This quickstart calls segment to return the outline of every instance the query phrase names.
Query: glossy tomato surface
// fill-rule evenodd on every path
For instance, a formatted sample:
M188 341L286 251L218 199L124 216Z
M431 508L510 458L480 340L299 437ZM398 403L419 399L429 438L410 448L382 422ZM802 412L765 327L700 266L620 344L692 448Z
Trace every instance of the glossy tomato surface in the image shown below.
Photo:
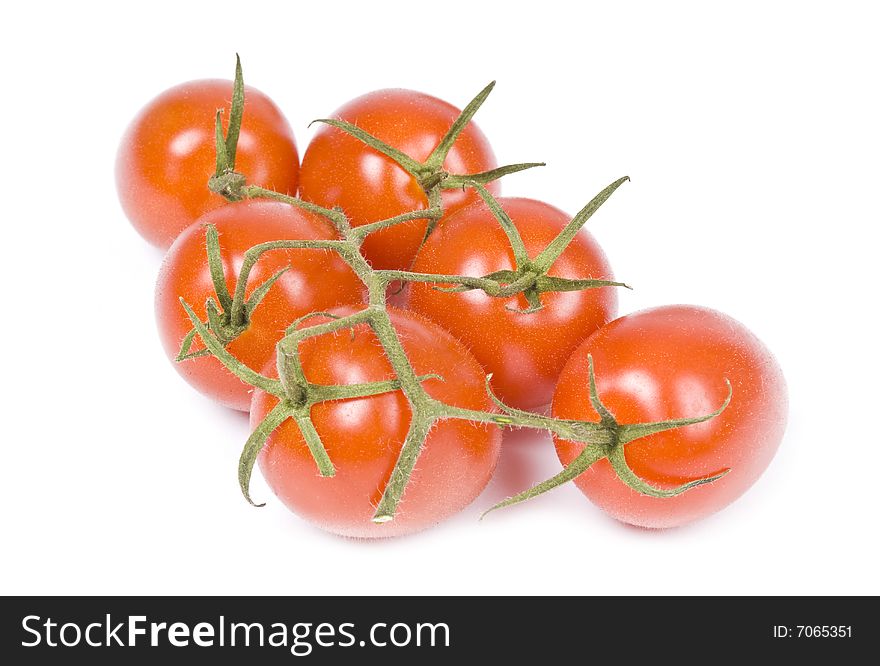
M551 410L556 417L598 421L598 416L589 403L587 354L593 355L598 395L621 424L694 417L711 413L722 405L728 393L725 378L732 384L731 404L718 416L708 421L639 439L625 445L626 460L637 475L655 486L669 488L731 469L723 478L669 498L648 497L629 488L617 478L607 460L600 460L574 481L587 497L614 518L638 526L657 528L678 526L714 513L739 497L754 483L771 461L781 441L787 417L787 392L782 372L773 355L755 335L733 318L708 308L680 305L643 310L617 319L595 333L572 356L562 373ZM562 463L567 465L582 449L582 445L556 439L557 452Z
M510 405L521 408L533 408L550 402L557 379L566 361L579 343L615 316L617 305L616 287L604 287L582 291L547 293L541 295L543 309L529 314L513 311L529 307L524 297L494 298L479 290L446 294L427 284L411 284L407 303L411 308L435 321L463 341L486 370L493 374L492 383L497 394ZM442 221L421 250L413 266L415 272L482 276L500 270L515 268L514 254L506 234L487 206L481 201ZM557 208L536 200L517 198L500 198L499 202L517 227L530 257L535 258L556 236L571 218ZM548 275L569 278L614 279L603 250L587 230L582 229L549 270Z
M178 299L182 296L203 320L207 320L205 303L210 296L217 300L207 261L205 224L213 224L217 227L227 287L233 295L245 251L257 244L274 240L331 239L336 237L334 228L324 219L280 202L250 200L230 204L207 214L181 234L166 255L157 283L155 305L159 332L167 356L173 361L180 349L182 339L193 327ZM266 365L286 327L305 313L363 300L364 288L354 272L333 252L314 249L269 250L256 264L249 277L247 295L281 268L290 267L271 288L252 314L247 330L229 344L227 349L247 366L259 371ZM252 388L233 375L215 357L207 356L175 363L176 370L199 391L224 405L244 411L250 408ZM199 340L192 350L204 349Z
M182 84L165 91L146 105L132 121L124 135L117 154L116 167L117 190L123 209L136 230L149 242L161 248L167 248L181 232L203 214L226 203L226 199L208 190L208 181L215 171L215 114L218 109L224 109L223 119L225 131L231 102L233 83L225 80L199 80ZM265 94L246 86L243 118L236 156L236 171L245 175L248 182L286 193L295 193L298 185L299 157L291 129L277 106Z
M401 450L411 416L410 406L401 391L371 397L319 403L311 411L313 422L337 471L334 477L321 477L296 424L288 419L269 438L257 461L270 488L292 512L330 532L353 537L389 537L419 531L457 513L475 499L489 481L496 464L500 443L498 428L461 420L442 420L432 428L393 521L381 524L370 521ZM492 409L484 387L485 373L463 345L433 323L410 313L390 309L392 321L417 374L438 373L446 381L426 380L423 385L432 397L463 408L487 410ZM351 329L309 340L300 346L304 371L309 381L324 384L347 384L391 379L395 376L373 332L365 325L358 325L352 338ZM258 390L254 395L250 424L255 427L277 403L277 398ZM271 363L265 373L275 372ZM354 310L337 310L340 315Z
M395 162L337 128L322 125L304 153L300 182L300 197L326 207L339 206L350 218L353 225L358 226L427 207L427 198L419 183ZM332 117L350 122L420 162L424 161L438 144L460 113L459 109L437 98L411 90L389 89L372 92L352 100L336 111ZM414 221L370 235L364 244L364 253L376 269L405 269L409 267L425 234L426 221ZM480 129L472 121L462 132L444 162L444 170L456 174L478 173L497 167L491 147ZM443 190L443 205L447 215L478 198L473 190ZM490 191L497 194L499 187L497 181L488 185Z

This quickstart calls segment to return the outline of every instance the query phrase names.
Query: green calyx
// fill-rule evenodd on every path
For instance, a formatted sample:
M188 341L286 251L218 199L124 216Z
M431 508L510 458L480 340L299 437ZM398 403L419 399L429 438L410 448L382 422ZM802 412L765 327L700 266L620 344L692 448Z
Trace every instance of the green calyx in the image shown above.
M626 283L599 279L572 279L549 276L548 272L554 263L573 240L579 231L599 208L629 177L622 177L601 191L568 223L543 251L534 258L530 257L515 224L489 191L479 184L474 184L475 188L503 229L512 249L516 266L515 270L500 271L484 277L497 281L498 288L484 289L490 296L509 297L522 292L527 302L527 308L521 309L508 308L523 314L530 314L543 308L540 295L547 292L574 291L602 287L629 287ZM453 292L464 291L474 287L460 286L448 288L434 287L439 290Z
M452 174L444 170L443 166L447 156L462 132L488 97L495 85L494 80L479 92L462 111L424 162L420 162L398 149L390 145L354 124L340 119L318 119L314 121L334 127L352 136L392 160L417 181L427 197L430 208L440 205L440 192L445 189L459 189L484 185L507 175L535 167L546 165L542 162L534 162L506 165L484 172L469 174ZM428 226L427 236L436 224L436 220L431 219Z
M591 405L600 417L599 427L604 436L569 436L556 432L557 435L569 440L585 443L584 450L557 475L495 505L482 514L481 519L492 511L523 502L549 491L580 476L599 460L607 459L620 481L642 495L660 498L674 497L698 486L714 482L726 475L730 470L726 469L716 474L691 480L674 488L661 488L653 485L638 476L630 467L625 457L625 445L635 440L655 434L711 420L722 413L729 405L732 395L732 388L728 380L724 380L729 390L726 398L718 409L708 414L696 417L637 424L619 424L613 415L602 402L597 391L592 355L588 355L589 393ZM505 406L495 397L495 402L506 412L518 411Z
M525 309L507 308L522 314L530 314L542 309L541 294L549 292L577 291L603 287L618 287L631 288L626 283L609 280L588 278L574 279L551 276L547 274L554 263L588 220L628 177L623 177L608 186L592 199L535 258L531 258L515 224L500 204L485 187L478 183L471 184L486 204L506 234L514 257L515 269L498 271L479 277L456 275L441 275L387 270L378 272L390 281L434 283L435 290L451 293L480 289L490 296L500 298L508 298L522 293L528 303ZM453 286L440 286L448 282Z
M245 295L249 272L243 268L238 280L234 295L230 293L227 287L217 229L211 224L205 225L207 262L215 291L216 299L208 298L206 302L207 326L221 343L226 346L247 330L253 311L257 308L272 286L290 267L285 267L277 271L254 290L246 300ZM207 348L194 352L190 351L196 335L195 327L184 337L176 361L180 362L210 354Z

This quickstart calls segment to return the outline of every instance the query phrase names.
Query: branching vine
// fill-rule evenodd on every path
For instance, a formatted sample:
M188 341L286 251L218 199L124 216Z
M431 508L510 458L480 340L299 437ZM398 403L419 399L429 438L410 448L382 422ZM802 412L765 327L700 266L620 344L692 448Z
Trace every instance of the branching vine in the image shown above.
M725 473L697 479L672 489L654 488L636 475L626 462L624 445L635 439L712 419L727 407L730 397L712 413L689 418L637 424L620 424L603 404L596 388L593 361L589 358L590 400L601 419L597 422L559 419L509 407L494 394L488 377L485 387L496 409L489 411L470 410L447 404L430 396L422 383L437 376L415 374L388 311L387 297L391 283L422 282L444 291L481 290L491 297L506 298L523 293L529 306L520 315L528 316L542 307L541 293L608 287L626 287L625 283L587 278L572 280L547 275L549 269L591 216L628 178L620 178L598 193L536 257L529 257L514 223L484 185L505 175L541 164L535 163L514 164L478 174L450 174L443 170L444 160L455 140L493 89L491 83L468 105L423 164L347 122L329 119L319 121L347 132L396 162L423 186L429 207L354 228L342 210L332 210L246 182L244 175L235 172L235 146L241 122L244 95L240 66L238 62L229 130L224 136L219 114L216 120L217 169L208 186L231 201L264 198L280 201L330 220L339 237L327 240L282 240L258 244L247 251L232 294L227 289L216 229L206 225L207 258L217 296L205 302L207 321L203 321L190 304L180 300L194 327L182 342L179 361L211 353L241 380L278 398L278 403L254 429L240 456L238 475L242 493L250 503L249 483L258 453L276 428L289 419L296 423L310 451L320 475L331 478L336 470L311 419L311 408L318 403L401 391L411 407L411 420L396 463L372 518L377 524L393 520L432 425L439 420L460 419L506 427L526 427L546 430L565 440L584 444L582 451L560 474L496 505L489 511L521 502L575 478L599 460L607 458L623 483L644 494L665 498L714 481ZM277 380L245 366L225 348L247 327L249 317L283 271L274 274L245 298L251 270L265 253L282 249L320 249L337 253L367 287L368 300L362 309L344 317L316 311L293 322L277 345ZM441 190L454 187L475 189L505 231L514 255L516 268L480 276L424 274L401 270L374 270L361 253L361 245L370 234L415 220L428 220L428 234L443 216ZM299 358L299 345L303 340L368 325L380 343L394 373L393 379L352 385L322 385L309 382ZM196 352L189 351L197 336L205 348ZM308 320L321 318L320 323L303 326Z

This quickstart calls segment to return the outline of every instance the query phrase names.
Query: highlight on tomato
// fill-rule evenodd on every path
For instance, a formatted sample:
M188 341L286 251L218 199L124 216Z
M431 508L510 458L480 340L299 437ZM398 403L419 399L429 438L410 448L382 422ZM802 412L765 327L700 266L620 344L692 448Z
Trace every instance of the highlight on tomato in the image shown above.
M780 366L765 345L739 321L714 310L699 306L673 305L648 309L621 317L598 330L575 351L562 371L552 404L552 414L559 419L601 420L590 398L589 360L595 365L595 389L602 406L620 423L639 423L672 420L710 413L729 398L724 409L705 421L650 434L627 443L623 450L623 476L632 475L627 485L607 458L599 459L573 481L594 504L618 520L645 528L664 528L682 525L714 513L740 497L766 469L781 442L787 418L787 389ZM559 460L569 466L584 449L584 445L554 437ZM693 483L710 478L711 483ZM686 486L686 492L672 491Z
M201 393L226 406L243 411L250 409L252 387L235 376L206 351L194 334L192 323L178 300L182 297L193 306L201 320L207 323L213 318L212 332L224 341L229 351L247 366L259 372L274 354L274 347L292 320L309 312L364 300L364 285L347 264L335 253L320 249L281 249L268 251L255 263L236 299L246 251L261 243L283 240L336 239L335 228L325 218L284 203L262 200L247 200L229 204L206 214L182 233L169 250L162 265L156 286L155 307L159 333L166 354L182 377ZM210 317L206 304L210 298L217 312ZM213 264L209 261L210 249L214 253Z
M532 285L507 297L494 297L481 290L455 291L442 290L429 283L411 283L406 299L409 307L441 325L465 343L480 363L493 375L493 387L502 400L515 408L535 408L549 403L563 365L579 343L616 315L617 299L611 267L601 247L586 229L578 228L556 254L544 252L572 223L572 217L545 202L523 198L499 198L491 207L482 200L442 220L421 249L411 269L418 273L475 276L495 275L510 284L533 274ZM535 305L527 297L535 280L560 279L555 287L592 280L607 281L609 286L534 293ZM496 217L499 213L508 218L506 230Z
M327 531L351 537L390 537L419 531L461 511L479 495L493 474L500 448L499 428L457 419L440 420L431 428L393 521L377 524L373 516L398 457L410 423L410 406L400 390L365 397L323 402L311 406L311 421L336 472L331 476L321 476L300 425L289 418L274 429L258 456L259 467L270 488L291 511ZM430 375L422 384L429 395L448 404L469 409L492 410L485 388L486 373L462 344L437 325L417 315L389 308L391 320L416 373ZM301 367L309 382L321 385L344 385L395 379L395 375L373 331L364 323L353 328L307 339L299 344ZM258 388L254 393L251 414L252 427L257 428L277 405L280 399ZM268 363L263 375L278 377L275 362ZM354 308L333 309L336 317L353 313ZM303 325L314 326L328 320L317 316Z
M253 182L282 193L295 193L298 185L299 155L291 128L276 104L265 94L252 87L243 87L243 109L232 112L234 97L234 81L207 79L184 83L166 90L143 107L127 128L117 152L115 173L118 196L124 212L140 235L156 247L168 248L180 233L202 215L225 204L224 197L211 191L207 183L217 172L215 121L219 110L223 110L220 119L227 131L228 161ZM238 67L236 84L241 79Z
M498 166L493 151L483 132L472 122L455 125L463 117L460 110L441 99L413 90L387 89L368 93L344 104L318 130L304 153L300 178L300 197L327 208L340 207L356 227L441 203L429 201L432 192L440 198L447 215L477 199L472 190L463 188L451 175L487 173ZM427 220L417 220L370 235L363 245L364 254L376 269L405 269L409 267L426 233ZM358 131L385 144L379 148L369 145ZM497 179L485 185L494 193L500 192ZM466 111L468 120L477 109L469 107ZM478 99L481 105L491 87Z

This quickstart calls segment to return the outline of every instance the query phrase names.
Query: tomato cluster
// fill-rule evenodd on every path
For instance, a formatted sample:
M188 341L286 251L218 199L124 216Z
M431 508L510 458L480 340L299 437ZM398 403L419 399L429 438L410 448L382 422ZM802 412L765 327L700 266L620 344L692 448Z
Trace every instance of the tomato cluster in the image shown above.
M463 111L435 97L408 90L380 90L351 100L322 123L300 161L290 126L267 95L243 85L239 66L235 81L199 80L167 90L140 111L123 138L115 167L120 201L135 229L151 243L168 249L157 283L155 307L162 344L178 371L195 389L224 405L250 413L252 432L239 462L239 478L246 498L252 468L258 464L272 491L294 512L328 531L355 537L393 536L423 529L461 510L477 497L493 475L504 426L550 430L563 468L559 475L492 508L513 504L572 480L594 504L621 521L646 527L678 526L716 511L739 497L766 468L781 440L787 413L785 382L772 353L741 324L720 312L697 306L665 306L617 317L616 283L605 252L583 225L626 179L608 186L574 217L538 199L500 197L500 177L536 164L498 166L488 139L470 119L492 90L489 85Z

